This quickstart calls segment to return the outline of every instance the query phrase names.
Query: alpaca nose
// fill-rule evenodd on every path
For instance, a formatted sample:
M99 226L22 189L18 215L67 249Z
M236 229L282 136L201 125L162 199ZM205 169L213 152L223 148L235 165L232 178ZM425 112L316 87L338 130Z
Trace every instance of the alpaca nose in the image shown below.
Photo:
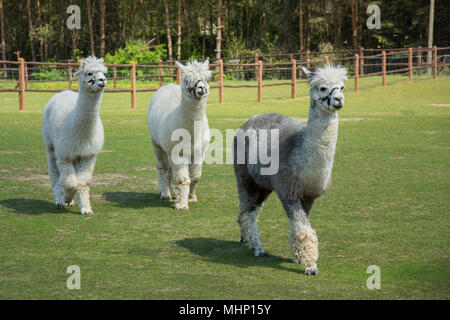
M105 77L102 77L98 78L99 85L100 85L104 86L106 83L106 79Z
M337 109L338 109L342 108L343 104L342 97L338 96L339 97L334 97L334 100L338 103L334 103L334 107Z

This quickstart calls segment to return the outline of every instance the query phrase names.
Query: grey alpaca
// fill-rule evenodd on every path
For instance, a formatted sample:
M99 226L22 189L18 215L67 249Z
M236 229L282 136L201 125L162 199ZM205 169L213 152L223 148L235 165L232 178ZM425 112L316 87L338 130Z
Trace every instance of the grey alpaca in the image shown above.
M239 136L239 130L233 141L234 164L239 200L239 209L238 222L241 228L241 241L248 244L255 256L268 256L262 246L257 226L257 218L264 202L273 190L275 191L283 205L291 225L289 241L293 262L305 264L305 274L317 275L318 241L315 230L311 226L308 218L315 199L322 195L331 184L331 176L337 139L338 119L337 111L344 106L344 81L347 80L346 69L339 66L326 65L312 72L302 68L309 79L310 89L310 106L307 126L293 119L275 113L255 115L242 126L240 133L254 131L256 139L250 139L251 135ZM278 129L279 139L276 145L279 151L279 171L272 175L262 175L261 169L268 166L262 164L259 157L254 165L249 159L249 150L254 150L251 145L258 143L260 129ZM238 150L245 150L245 163L238 163Z

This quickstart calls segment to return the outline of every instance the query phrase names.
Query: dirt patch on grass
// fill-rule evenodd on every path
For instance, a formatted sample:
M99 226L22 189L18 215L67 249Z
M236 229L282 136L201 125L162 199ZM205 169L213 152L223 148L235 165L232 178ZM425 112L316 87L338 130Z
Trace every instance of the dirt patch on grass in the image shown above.
M117 151L113 149L112 149L104 149L100 152L105 153L112 153Z
M0 150L0 154L24 154L27 152L23 151L12 151Z
M11 179L15 179L20 181L22 182L31 183L38 186L46 188L50 187L50 183L48 175L33 173L28 173L30 174L15 177L11 177Z
M103 174L95 174L93 175L92 184L95 185L99 186L104 185L115 185L119 183L123 182L126 180L130 180L136 178L136 177L131 176L122 174L114 173L105 173Z
M435 107L450 107L450 104L430 104L430 106Z

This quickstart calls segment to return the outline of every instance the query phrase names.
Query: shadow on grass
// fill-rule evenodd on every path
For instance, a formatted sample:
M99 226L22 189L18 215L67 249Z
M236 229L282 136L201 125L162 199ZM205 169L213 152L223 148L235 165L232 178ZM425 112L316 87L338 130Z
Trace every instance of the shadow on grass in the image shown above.
M46 213L52 213L56 214L67 213L73 213L65 208L56 208L54 203L48 201L33 199L18 198L16 199L12 199L0 200L0 205L7 208L11 209L13 213L18 214L38 215Z
M275 256L269 254L269 257L255 257L247 246L237 241L221 240L210 238L189 238L176 241L177 245L187 249L196 255L203 257L205 260L216 263L233 265L242 268L258 266L272 268L297 273L304 274L303 267L297 264L291 263L289 268L282 265L282 263L290 262L290 260Z
M150 193L128 192L107 192L103 194L106 200L117 204L117 206L125 208L131 208L138 209L150 207L173 207L172 202L165 200L161 200L159 193Z

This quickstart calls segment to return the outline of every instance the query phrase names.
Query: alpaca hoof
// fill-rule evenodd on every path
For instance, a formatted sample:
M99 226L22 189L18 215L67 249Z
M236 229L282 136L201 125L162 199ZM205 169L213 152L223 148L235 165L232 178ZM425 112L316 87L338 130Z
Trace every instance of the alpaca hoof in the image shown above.
M191 195L193 196L189 196L189 202L197 202L198 200L196 195Z
M240 239L240 243L246 244L247 242L243 236L241 236Z
M257 257L267 257L270 255L267 252L262 249L258 249L258 250L253 249L254 256Z
M186 204L176 203L175 206L175 210L188 210L188 205Z
M74 200L69 201L65 202L65 206L68 207L73 207L75 204Z
M172 200L172 198L170 194L166 195L162 195L159 197L163 200Z
M63 202L57 201L59 202L55 202L55 207L58 208L63 208L65 207L65 203Z
M93 213L92 209L90 208L83 208L80 213L83 215L92 215Z
M317 268L315 267L307 267L305 270L305 274L308 275L314 275L314 276L318 275L319 272Z
M296 259L292 259L291 262L294 263L300 264L302 262Z

